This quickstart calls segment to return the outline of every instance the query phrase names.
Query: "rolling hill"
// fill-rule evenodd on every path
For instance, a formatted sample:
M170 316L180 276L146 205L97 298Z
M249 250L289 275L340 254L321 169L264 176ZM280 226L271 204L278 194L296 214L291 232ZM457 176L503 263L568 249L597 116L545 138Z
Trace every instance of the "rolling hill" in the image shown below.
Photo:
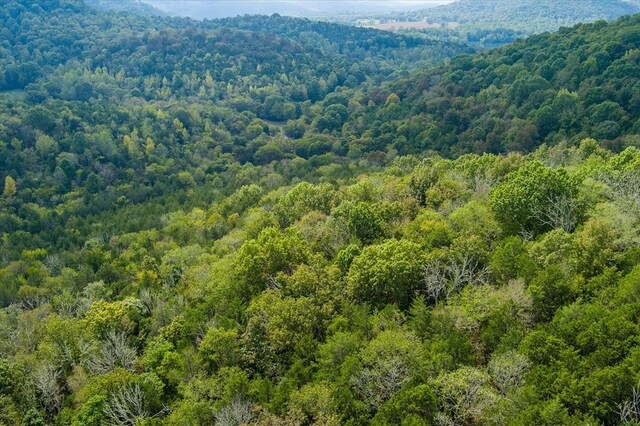
M86 0L87 5L100 9L101 9L134 13L145 16L165 16L166 14L161 10L139 0Z
M463 26L492 29L502 28L515 30L527 33L534 33L548 31L554 31L563 26L569 27L579 23L587 23L603 19L608 20L616 19L622 16L640 12L638 5L624 0L561 0L557 1L549 0L460 0L453 3L416 12L410 15L434 23L456 23Z
M387 93L393 92L399 96L399 102L392 105L381 105L359 116L352 116L347 132L359 138L363 150L381 149L393 142L399 152L419 152L429 149L452 155L459 155L466 152L487 152L529 151L544 143L552 145L565 141L575 141L588 136L604 141L611 147L627 146L639 132L638 107L640 98L638 78L640 71L637 54L640 43L639 14L608 24L603 21L593 24L584 24L552 34L537 35L511 45L474 56L457 57L447 66L420 72L387 87Z
M78 0L13 0L0 3L0 284L0 425L247 425L469 425L590 425L638 424L640 369L640 15L566 28L475 55L463 46L399 34L272 16L200 21L97 10Z

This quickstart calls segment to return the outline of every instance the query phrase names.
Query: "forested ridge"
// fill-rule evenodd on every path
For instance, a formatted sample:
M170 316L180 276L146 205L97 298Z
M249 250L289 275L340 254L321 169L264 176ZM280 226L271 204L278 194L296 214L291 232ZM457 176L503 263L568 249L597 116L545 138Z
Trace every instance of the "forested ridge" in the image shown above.
M3 219L2 231L34 229L3 246L29 248L82 243L87 233L84 226L100 224L109 233L111 220L83 219L89 215L167 195L173 201L157 200L151 208L167 212L177 208L177 195L183 201L190 189L200 192L190 198L204 205L212 201L214 187L202 188L205 181L224 192L236 188L231 180L220 184L219 172L248 163L259 165L287 159L279 165L291 170L286 178L311 174L316 166L330 162L346 148L330 134L311 140L303 137L307 131L337 133L352 109L362 108L370 99L360 91L402 68L416 67L415 56L428 64L469 49L458 45L427 42L378 31L352 29L342 30L349 39L337 47L331 41L331 31L338 32L342 26L301 21L298 26L308 39L281 37L267 23L285 18L245 18L251 21L261 19L259 32L222 27L214 22L200 24L186 19L151 19L134 15L99 13L76 1L26 2L3 4L6 37L0 81L4 122L0 130L0 167L20 186L21 208L46 207L47 227L32 225L24 209ZM145 227L148 222L158 223L159 215L134 215L116 228ZM66 220L79 221L79 239L64 231ZM316 156L312 165L291 167L289 163ZM3 248L3 255L12 258L20 251ZM404 51L393 59L392 50Z
M638 53L640 45L640 15L633 15L609 24L603 21L581 25L552 34L537 35L510 45L473 56L465 55L454 58L448 66L427 69L388 85L388 93L396 93L398 101L352 115L344 130L364 151L392 145L400 152L415 152L429 149L454 155L470 152L487 152L529 151L543 143L553 145L566 140L576 142L587 137L592 137L615 149L638 144L637 135L640 130L640 66Z
M579 23L589 23L604 19L608 21L640 12L640 3L636 0L459 0L448 4L416 11L412 11L378 17L383 21L424 21L431 24L437 24L440 28L422 31L440 39L447 36L468 41L473 43L492 44L504 44L533 34L551 31L556 31L562 27L571 27Z
M85 3L90 6L100 9L129 12L145 16L166 16L166 14L161 10L139 0L86 0Z
M468 28L485 29L509 29L520 31L524 34L529 34L554 30L558 28L572 26L578 23L587 23L603 19L611 20L640 11L640 6L637 1L617 0L465 0L459 0L446 5L405 13L407 18L421 18L431 22L447 23L454 22Z
M420 64L436 64L469 48L389 33L280 17L248 17L205 22L95 11L79 1L20 1L0 5L3 33L0 104L0 233L0 424L13 425L493 425L607 425L640 423L640 151L638 147L638 16L566 29L482 54L458 56L446 64L387 83L391 69L403 75Z

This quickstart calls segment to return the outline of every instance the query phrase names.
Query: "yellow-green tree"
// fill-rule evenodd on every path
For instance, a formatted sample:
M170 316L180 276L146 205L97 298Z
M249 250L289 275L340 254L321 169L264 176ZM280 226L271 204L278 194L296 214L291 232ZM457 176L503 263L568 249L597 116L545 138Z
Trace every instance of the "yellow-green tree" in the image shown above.
M4 196L8 198L13 196L17 191L16 183L14 179L10 176L6 176L5 180L4 189Z

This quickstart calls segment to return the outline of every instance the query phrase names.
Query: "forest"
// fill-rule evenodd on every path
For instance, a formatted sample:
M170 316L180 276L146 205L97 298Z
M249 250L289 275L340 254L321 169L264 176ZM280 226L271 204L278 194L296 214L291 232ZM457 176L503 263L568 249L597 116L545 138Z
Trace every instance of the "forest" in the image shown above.
M161 10L147 3L144 3L138 0L85 0L86 5L94 8L101 9L132 13L145 16L166 16L167 14Z
M532 34L557 30L562 27L571 27L577 24L594 22L602 19L612 20L628 14L640 13L640 1L636 0L458 0L448 4L424 9L392 14L385 14L371 17L385 21L425 21L431 24L438 24L439 28L419 31L439 39L447 39L460 40L471 43L491 46L509 43ZM350 21L354 18L343 17L341 21Z
M640 425L640 15L573 26L479 53L464 44L273 15L201 21L97 10L79 0L10 0L0 5L0 229L0 425L235 425Z
M577 143L588 136L594 138L616 152L630 145L638 145L640 102L640 68L638 50L640 43L639 14L608 24L604 21L562 30L552 34L536 35L513 44L476 55L462 55L454 58L445 67L427 68L384 88L398 97L398 102L373 107L352 115L343 129L362 150L378 149L383 144L404 153L432 150L447 155L490 152L530 151L542 144L555 145L563 141Z

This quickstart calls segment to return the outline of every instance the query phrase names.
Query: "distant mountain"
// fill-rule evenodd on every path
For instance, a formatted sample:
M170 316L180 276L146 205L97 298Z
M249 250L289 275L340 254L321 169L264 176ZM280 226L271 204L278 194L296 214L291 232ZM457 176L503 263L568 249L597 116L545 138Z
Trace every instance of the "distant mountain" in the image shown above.
M109 10L130 12L131 13L135 13L144 16L166 16L166 13L159 9L149 4L145 3L140 0L86 0L85 3L92 7Z
M592 22L602 19L611 20L626 15L640 12L640 2L636 0L629 1L619 0L460 0L453 3L406 14L406 18L425 20L432 23L453 24L469 27L496 28L509 29L530 33L553 31L563 26L571 26L577 23Z
M145 0L145 2L172 15L192 17L198 19L209 19L261 14L269 15L276 13L284 15L302 17L314 17L336 13L384 13L413 10L425 7L431 4L446 4L448 0L406 1L392 1L388 2L372 1L301 1L262 1L258 0L236 1L196 0L191 1L169 0Z

